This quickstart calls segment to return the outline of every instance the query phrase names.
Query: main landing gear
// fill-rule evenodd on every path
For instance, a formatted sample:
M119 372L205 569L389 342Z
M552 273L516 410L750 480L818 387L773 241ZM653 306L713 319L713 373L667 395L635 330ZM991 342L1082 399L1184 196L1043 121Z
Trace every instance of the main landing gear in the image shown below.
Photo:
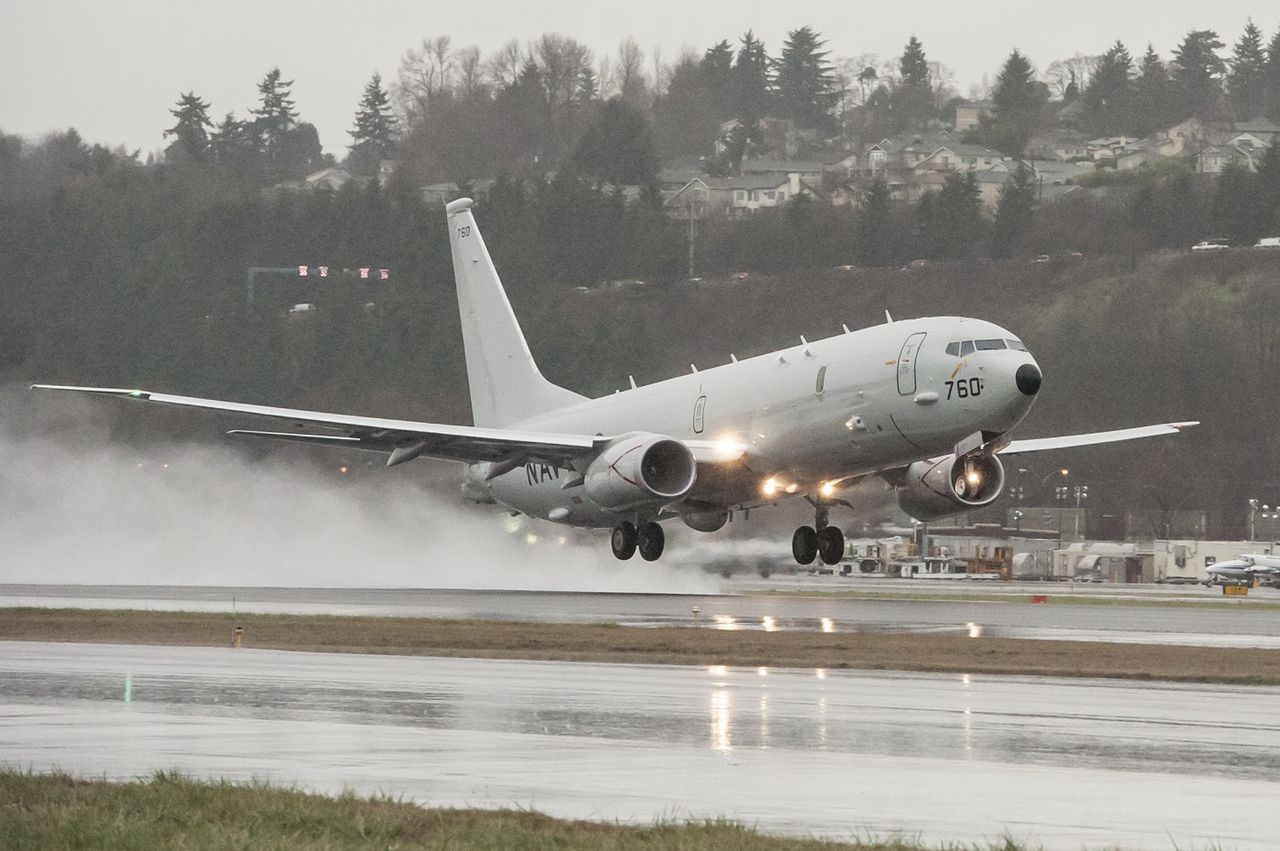
M838 563L844 554L844 537L840 527L829 525L829 506L821 502L814 502L815 512L815 525L799 527L793 534L792 550L795 560L802 565L809 565L819 556L824 564L831 565Z
M662 555L665 544L665 533L658 523L650 521L643 521L638 526L627 521L623 521L611 531L611 548L615 557L622 560L630 559L637 550L645 561L655 561Z

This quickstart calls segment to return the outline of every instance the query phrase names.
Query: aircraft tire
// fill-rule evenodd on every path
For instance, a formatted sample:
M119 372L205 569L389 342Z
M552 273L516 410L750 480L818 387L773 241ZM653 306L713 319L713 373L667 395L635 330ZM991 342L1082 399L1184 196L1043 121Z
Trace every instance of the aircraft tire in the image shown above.
M627 521L623 521L612 530L610 542L613 555L620 560L630 559L635 553L638 545L638 536L636 528L633 524Z
M645 522L638 527L637 544L641 557L647 561L655 561L662 555L665 544L665 532L657 522Z
M796 562L802 565L807 565L813 562L818 553L818 533L813 527L803 526L796 529L793 535L792 544L792 552Z
M826 526L817 532L817 549L823 563L827 565L833 565L839 562L843 556L845 543L842 531L838 526Z

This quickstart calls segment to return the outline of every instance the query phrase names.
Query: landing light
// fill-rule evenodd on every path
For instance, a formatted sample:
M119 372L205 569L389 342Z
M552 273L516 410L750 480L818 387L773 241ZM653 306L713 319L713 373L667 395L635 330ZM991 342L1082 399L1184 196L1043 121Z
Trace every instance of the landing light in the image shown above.
M764 496L771 497L776 495L780 487L776 479L771 477L762 483L761 490Z
M981 483L982 478L980 473L975 470L971 470L966 474L966 478L969 484L976 487L977 485Z
M723 437L715 441L714 446L714 451L719 459L725 461L730 461L735 460L742 455L747 447L735 438L731 437Z
M785 489L788 494L795 494L798 490L798 484L792 483L787 485Z
M824 482L820 488L820 492L823 497L830 497L834 495L835 491L835 482Z

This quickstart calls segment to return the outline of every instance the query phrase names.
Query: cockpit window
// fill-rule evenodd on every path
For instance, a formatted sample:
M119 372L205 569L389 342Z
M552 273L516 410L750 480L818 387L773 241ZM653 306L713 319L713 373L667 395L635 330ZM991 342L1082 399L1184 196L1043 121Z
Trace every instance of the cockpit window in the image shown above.
M1029 350L1020 340L1014 339L1007 339L1006 342L1011 350L1026 352Z
M977 340L975 343L977 350L982 351L1001 350L1005 349L1005 342L1000 339L987 339L985 340Z
M963 357L973 353L974 347L973 341L962 341L960 349L960 356Z
M954 356L958 356L960 351L960 342L951 342L946 347L946 354Z

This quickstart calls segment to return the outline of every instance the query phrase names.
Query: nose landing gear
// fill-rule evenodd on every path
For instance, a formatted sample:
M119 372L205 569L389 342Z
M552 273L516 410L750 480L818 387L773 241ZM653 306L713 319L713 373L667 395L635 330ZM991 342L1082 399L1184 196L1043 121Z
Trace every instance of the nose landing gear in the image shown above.
M844 554L844 537L840 527L829 525L830 504L810 499L815 508L815 527L802 526L793 533L792 550L795 560L802 565L810 564L819 557L824 564L831 565L838 563Z

